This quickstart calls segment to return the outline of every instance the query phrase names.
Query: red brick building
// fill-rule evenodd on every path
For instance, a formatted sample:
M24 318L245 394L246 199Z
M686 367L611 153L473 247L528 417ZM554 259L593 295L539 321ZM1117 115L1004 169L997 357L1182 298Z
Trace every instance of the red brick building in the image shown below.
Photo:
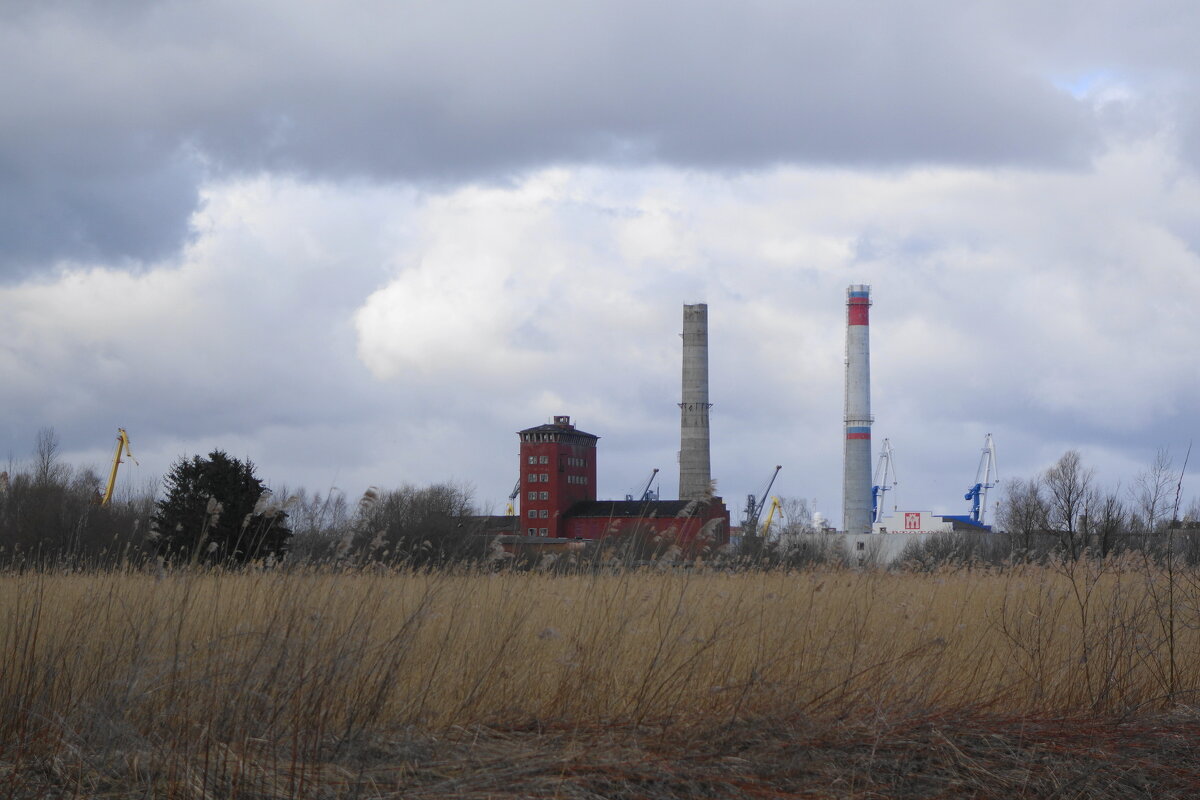
M520 453L521 487L520 500L522 533L531 536L565 537L565 511L578 502L596 499L596 444L599 437L576 429L568 416L554 416L553 422L520 431Z
M706 501L659 500L637 501L598 501L596 497L596 457L598 436L576 429L568 416L555 416L552 422L519 431L521 480L519 535L552 539L599 540L614 536L640 535L672 542L686 552L701 552L727 545L729 538L730 520L728 511L719 496Z

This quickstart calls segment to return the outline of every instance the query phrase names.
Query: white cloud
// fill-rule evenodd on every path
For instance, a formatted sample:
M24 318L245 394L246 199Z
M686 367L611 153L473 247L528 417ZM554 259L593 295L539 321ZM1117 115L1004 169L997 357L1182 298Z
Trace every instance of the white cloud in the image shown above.
M126 424L147 472L183 453L222 447L252 458L274 483L360 491L365 485L465 479L498 508L515 475L515 430L568 412L601 438L601 495L622 496L658 466L665 495L674 492L681 304L710 303L715 478L734 508L782 462L779 492L814 497L829 518L839 517L844 290L847 283L872 283L875 434L897 446L901 504L961 511L985 432L996 434L1004 475L1031 474L1072 446L1114 472L1186 432L1200 391L1191 348L1200 326L1189 305L1200 293L1195 235L1198 187L1161 138L1115 147L1090 170L1072 172L931 168L877 174L864 170L782 168L753 174L723 175L661 169L562 167L536 172L506 187L472 186L421 195L401 186L312 183L269 176L208 186L192 242L179 258L131 273L112 267L71 267L52 279L0 289L9 334L0 344L0 400L11 412L4 444L19 454L42 423L58 426L69 451L103 462L111 428Z
M765 462L792 462L787 477L793 491L835 498L841 389L842 291L850 281L874 283L877 436L890 435L922 475L910 475L906 489L929 505L955 504L951 473L967 476L984 431L1052 437L1063 446L1141 431L1153 437L1164 420L1175 419L1198 390L1194 370L1179 370L1200 327L1183 308L1200 287L1196 256L1163 220L1176 220L1197 187L1179 175L1164 148L1152 142L1107 155L1091 171L1047 174L1030 171L917 170L880 176L854 171L784 169L734 179L665 171L553 171L510 190L452 192L420 212L426 237L400 260L408 264L358 312L359 352L377 375L493 388L512 415L524 406L530 424L551 413L569 411L642 457L646 439L623 439L609 425L649 437L667 476L674 439L679 304L699 300L710 302L713 333L713 389L718 475L739 490ZM1041 452L1010 455L1013 470L1039 469L1046 457Z

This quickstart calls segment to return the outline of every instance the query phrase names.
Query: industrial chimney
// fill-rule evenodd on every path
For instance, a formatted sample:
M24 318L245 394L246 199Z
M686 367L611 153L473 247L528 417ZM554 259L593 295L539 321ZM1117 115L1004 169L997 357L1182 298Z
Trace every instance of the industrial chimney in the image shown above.
M865 285L850 285L847 291L847 321L845 399L845 437L843 495L843 524L846 534L870 533L872 514L871 477L871 439L869 329L870 286Z
M707 304L696 304L683 306L683 321L681 429L679 500L706 500L711 494L710 443L709 438L708 344Z

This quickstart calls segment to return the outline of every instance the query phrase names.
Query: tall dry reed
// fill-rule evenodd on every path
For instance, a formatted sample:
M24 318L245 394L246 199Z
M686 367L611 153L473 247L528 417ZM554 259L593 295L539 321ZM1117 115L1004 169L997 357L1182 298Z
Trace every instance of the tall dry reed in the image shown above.
M174 779L216 758L230 771L235 755L258 742L299 762L368 737L408 729L445 730L454 726L643 723L681 725L795 714L829 718L935 710L1031 714L1131 714L1194 701L1200 685L1200 664L1179 655L1198 651L1196 591L1188 581L1176 586L1171 634L1163 627L1162 572L1131 561L1079 562L991 571L950 570L917 574L820 569L794 573L646 572L582 575L276 572L29 574L0 576L0 762L15 763L49 752L96 749L130 753L148 745L173 754Z

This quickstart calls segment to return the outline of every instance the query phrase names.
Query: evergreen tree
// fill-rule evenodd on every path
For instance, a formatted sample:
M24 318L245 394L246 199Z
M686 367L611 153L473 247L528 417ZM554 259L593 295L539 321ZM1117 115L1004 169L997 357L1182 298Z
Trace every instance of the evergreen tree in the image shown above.
M159 553L178 563L193 561L209 563L245 563L252 560L283 557L291 532L287 525L287 514L269 503L269 492L255 475L253 463L236 459L219 450L215 450L206 457L182 458L174 464L165 480L167 496L158 502L153 522Z

